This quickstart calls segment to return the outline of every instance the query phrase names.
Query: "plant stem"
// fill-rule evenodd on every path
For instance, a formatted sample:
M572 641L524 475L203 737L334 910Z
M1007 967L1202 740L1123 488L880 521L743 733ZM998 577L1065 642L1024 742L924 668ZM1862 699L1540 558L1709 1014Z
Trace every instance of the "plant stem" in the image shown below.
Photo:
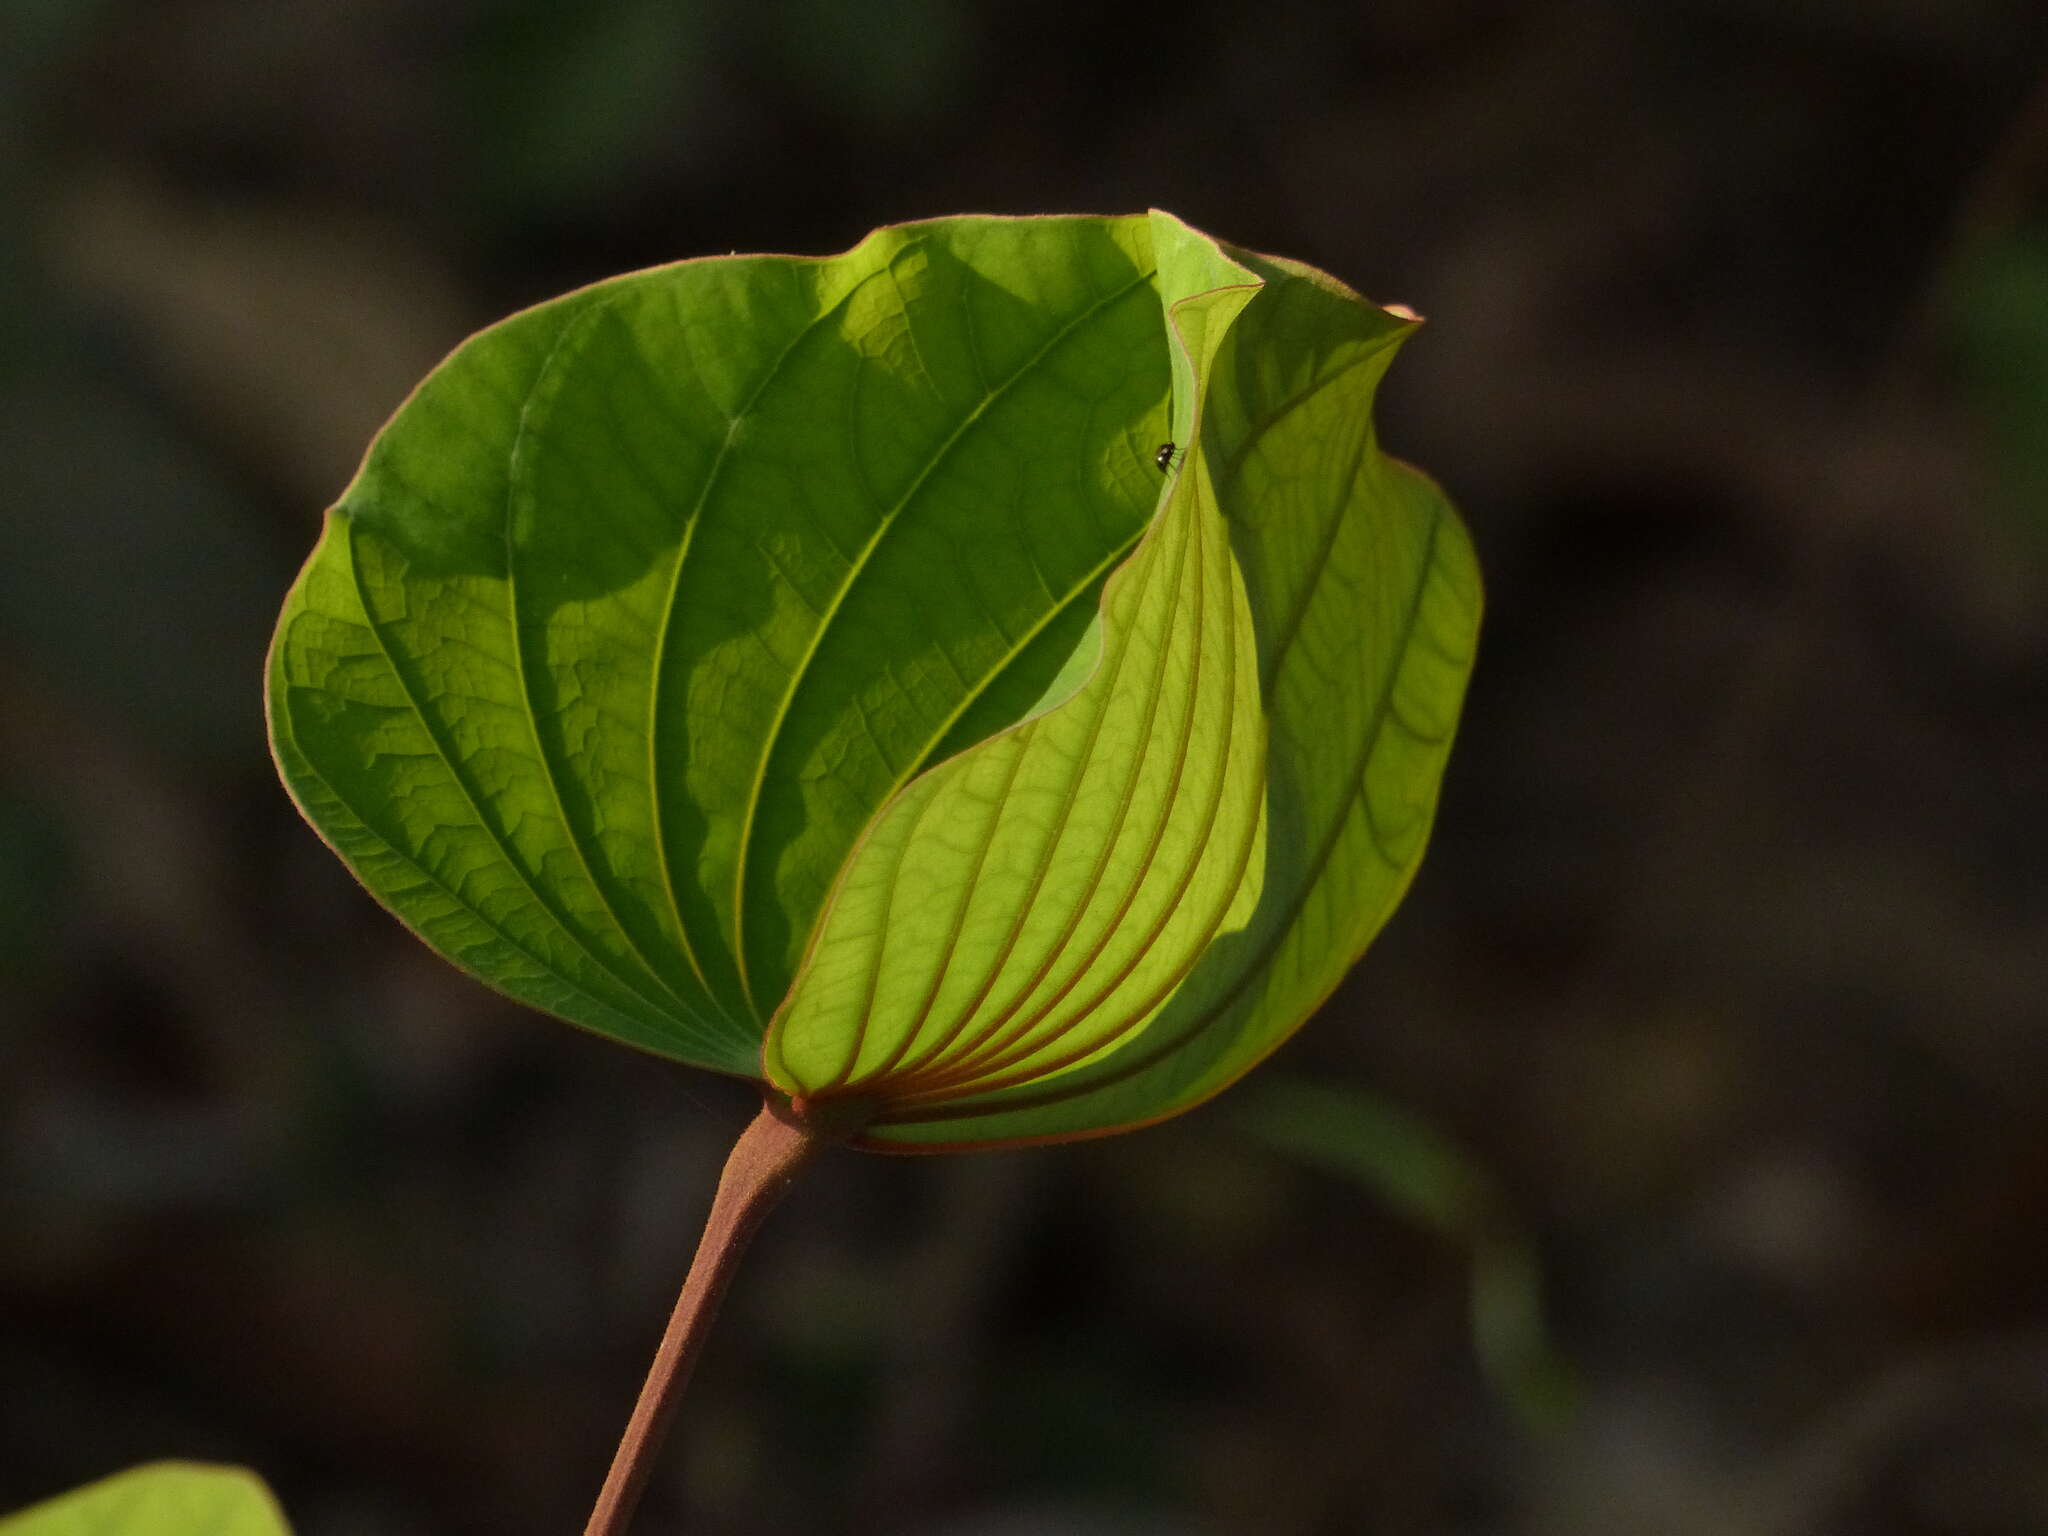
M834 1137L770 1100L738 1139L726 1163L695 1257L586 1529L585 1536L623 1536L724 1293L752 1236L804 1165Z

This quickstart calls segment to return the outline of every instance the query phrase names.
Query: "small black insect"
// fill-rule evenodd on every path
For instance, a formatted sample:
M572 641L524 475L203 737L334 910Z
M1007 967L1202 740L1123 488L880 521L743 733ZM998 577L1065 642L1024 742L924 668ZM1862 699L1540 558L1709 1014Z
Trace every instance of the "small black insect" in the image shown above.
M1176 453L1176 444L1169 441L1160 445L1155 453L1155 465L1163 473L1171 469Z

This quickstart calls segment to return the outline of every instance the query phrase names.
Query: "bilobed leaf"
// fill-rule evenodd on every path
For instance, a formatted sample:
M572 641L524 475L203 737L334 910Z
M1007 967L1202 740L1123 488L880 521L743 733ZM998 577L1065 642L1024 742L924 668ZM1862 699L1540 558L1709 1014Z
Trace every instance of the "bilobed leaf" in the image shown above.
M258 1477L242 1468L163 1462L133 1468L0 1520L0 1536L289 1536L289 1529L271 1494Z
M269 709L280 768L303 809L374 893L452 960L516 997L629 1043L868 1114L867 1145L941 1148L1097 1133L1163 1117L1216 1091L1276 1046L1329 991L1389 914L1419 862L1472 653L1480 597L1470 545L1435 487L1377 451L1371 395L1408 322L1302 267L1230 250L1164 214L1130 218L952 219L879 231L843 257L693 261L609 281L518 315L466 343L423 384L374 444L286 605L271 659Z

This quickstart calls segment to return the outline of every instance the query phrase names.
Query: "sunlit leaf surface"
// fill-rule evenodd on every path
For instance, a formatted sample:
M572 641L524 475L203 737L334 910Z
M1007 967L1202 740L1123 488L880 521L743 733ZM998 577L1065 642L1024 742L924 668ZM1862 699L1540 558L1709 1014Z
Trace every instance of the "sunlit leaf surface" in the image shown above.
M166 1462L137 1467L0 1520L0 1536L289 1536L289 1530L269 1491L253 1473L237 1468Z
M302 808L375 894L455 962L527 1003L674 1058L869 1107L869 1143L948 1145L1083 1134L1160 1117L1216 1091L1299 1025L1387 917L1419 860L1472 651L1479 586L1465 535L1434 486L1377 453L1371 392L1407 323L1302 268L1234 252L1162 215L1116 219L956 219L882 230L843 257L706 259L611 280L516 316L469 341L423 384L374 445L286 606L272 660L269 707L280 766Z

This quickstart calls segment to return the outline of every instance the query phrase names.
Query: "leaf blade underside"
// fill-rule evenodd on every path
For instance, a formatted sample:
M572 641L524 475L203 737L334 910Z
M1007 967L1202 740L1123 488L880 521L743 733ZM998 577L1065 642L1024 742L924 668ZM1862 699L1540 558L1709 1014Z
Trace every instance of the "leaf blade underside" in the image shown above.
M797 1096L877 1099L888 1115L1041 1075L1114 1048L1168 997L1215 937L1256 898L1263 746L1249 613L1202 459L1190 455L1175 472L1149 535L1103 590L1100 653L1093 673L1071 698L937 767L888 804L850 858L786 1004L770 1028L766 1058L770 1081ZM1199 378L1231 319L1256 290L1249 273L1186 228L1168 224L1155 236L1189 429L1198 417Z
M522 1000L633 1044L716 1070L757 1075L761 1018L777 1003L830 879L872 812L933 760L1008 724L1033 705L1084 636L1101 582L1141 533L1158 487L1148 456L1164 426L1167 369L1142 220L949 220L882 231L840 259L754 258L681 264L610 281L517 316L459 348L392 421L336 510L280 621L268 699L279 766L304 811L375 894L455 963Z
M1027 1084L1000 1084L941 1103L884 1104L863 1135L867 1145L896 1150L939 1150L1099 1135L1159 1120L1211 1097L1270 1053L1326 998L1399 902L1420 863L1476 642L1481 596L1476 561L1456 513L1429 479L1379 452L1369 413L1378 378L1412 324L1367 305L1310 269L1234 251L1266 284L1233 324L1205 384L1201 441L1253 618L1267 743L1264 868L1256 910L1210 948L1169 1002L1113 1050Z
M1215 1093L1277 1046L1331 991L1398 903L1421 859L1477 638L1479 574L1459 519L1429 480L1380 453L1370 418L1376 384L1411 324L1302 266L1230 249L1158 212L1128 219L952 219L880 230L844 256L719 258L628 274L519 314L458 347L380 433L288 599L272 650L266 701L280 773L309 819L376 896L450 960L515 998L629 1044L806 1097L863 1100L867 1147L928 1151L1099 1134L1164 1118Z

